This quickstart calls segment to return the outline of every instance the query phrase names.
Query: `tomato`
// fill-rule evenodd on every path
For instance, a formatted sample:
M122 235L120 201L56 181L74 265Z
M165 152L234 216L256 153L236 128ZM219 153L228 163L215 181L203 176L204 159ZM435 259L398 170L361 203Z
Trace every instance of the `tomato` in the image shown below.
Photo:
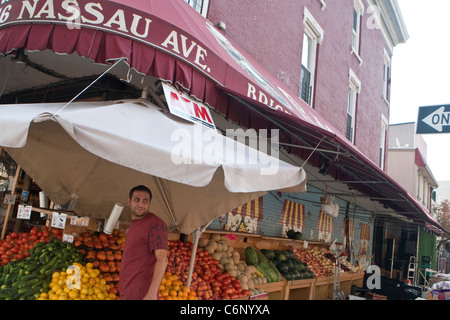
M236 287L236 289L241 287L241 284L239 280L233 280L231 283L231 284L235 289Z

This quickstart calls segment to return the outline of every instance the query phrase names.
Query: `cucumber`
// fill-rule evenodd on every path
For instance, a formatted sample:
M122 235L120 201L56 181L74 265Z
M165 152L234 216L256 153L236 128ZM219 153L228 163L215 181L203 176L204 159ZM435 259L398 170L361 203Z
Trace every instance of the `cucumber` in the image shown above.
M250 265L257 265L259 261L257 253L258 253L255 249L249 246L245 250L246 262Z

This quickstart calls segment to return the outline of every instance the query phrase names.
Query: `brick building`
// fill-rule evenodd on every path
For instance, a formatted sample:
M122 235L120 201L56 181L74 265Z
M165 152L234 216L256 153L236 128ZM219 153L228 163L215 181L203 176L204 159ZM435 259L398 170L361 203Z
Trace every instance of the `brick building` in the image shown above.
M395 46L406 41L408 34L396 1L329 0L323 1L315 0L259 1L248 1L210 0L207 17L214 25L225 25L223 33L241 47L274 76L283 82L322 116L344 134L371 160L384 170L385 164L386 137L388 126L391 58Z

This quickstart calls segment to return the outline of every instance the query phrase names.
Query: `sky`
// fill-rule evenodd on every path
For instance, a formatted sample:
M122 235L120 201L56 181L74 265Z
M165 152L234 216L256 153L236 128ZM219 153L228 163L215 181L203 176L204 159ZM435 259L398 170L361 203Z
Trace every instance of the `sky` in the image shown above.
M401 44L394 48L394 55L392 59L391 101L390 120L391 124L411 122L417 122L419 106L428 106L450 104L450 0L398 0L409 35L409 39L405 44ZM450 133L445 134L432 134L422 135L427 145L427 162L436 181L450 181Z

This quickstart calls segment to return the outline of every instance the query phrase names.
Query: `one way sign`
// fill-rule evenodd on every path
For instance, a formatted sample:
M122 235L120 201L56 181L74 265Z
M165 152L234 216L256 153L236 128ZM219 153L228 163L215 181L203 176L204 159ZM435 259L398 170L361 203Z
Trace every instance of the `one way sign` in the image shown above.
M450 105L440 105L436 106L420 107L419 112L417 126L417 134L447 133L450 133Z

